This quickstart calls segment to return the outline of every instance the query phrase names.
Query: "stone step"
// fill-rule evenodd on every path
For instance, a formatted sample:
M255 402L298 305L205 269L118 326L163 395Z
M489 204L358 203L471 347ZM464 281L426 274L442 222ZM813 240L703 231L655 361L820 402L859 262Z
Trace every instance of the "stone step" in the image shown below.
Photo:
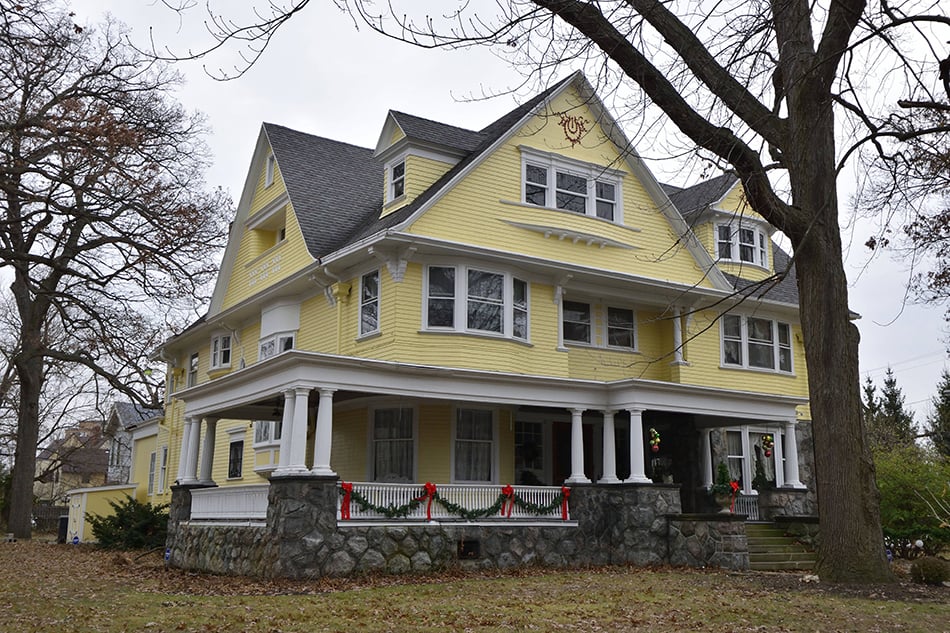
M766 544L754 542L750 540L748 543L748 550L750 554L757 553L813 553L806 547L800 543L788 542Z
M814 568L816 554L794 538L785 535L784 530L772 524L766 523L746 523L746 530L749 554L750 569L759 571L794 570L810 570Z
M776 571L799 570L805 570L810 571L814 569L814 561L794 561L772 562L762 562L750 560L750 570L755 571Z

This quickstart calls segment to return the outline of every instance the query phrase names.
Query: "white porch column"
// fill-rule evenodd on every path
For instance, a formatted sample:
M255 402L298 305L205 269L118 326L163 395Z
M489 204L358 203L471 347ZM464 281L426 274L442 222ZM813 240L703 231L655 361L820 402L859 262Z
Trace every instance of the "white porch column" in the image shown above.
M181 483L191 485L198 483L197 474L198 447L199 443L201 420L193 418L192 422L188 435L188 450L184 457L185 461L185 467L183 477Z
M674 359L671 364L676 365L680 365L685 364L683 356L682 345L683 347L682 327L681 312L679 307L673 307L673 331Z
M293 425L295 398L295 392L291 389L283 392L284 402L281 425L281 435L278 462L278 466L274 474L279 475L292 474L288 471L288 467L290 460L291 433Z
M571 446L571 461L572 471L570 476L565 483L590 483L584 472L584 455L583 436L582 417L585 409L571 409L572 421Z
M212 470L215 445L216 426L218 421L218 418L208 418L206 421L206 430L201 455L199 477L200 484L214 485L214 481L212 478Z
M289 461L287 467L288 472L303 474L309 472L306 466L306 439L308 422L307 418L308 414L309 388L298 387L293 390L294 396L294 403L292 425L290 432Z
M742 476L743 484L742 493L748 495L758 493L752 487L752 481L753 477L752 470L752 460L753 458L749 433L749 429L747 425L741 426L741 439L743 455L745 456L742 462Z
M617 411L613 410L603 410L603 475L597 483L621 483L617 476L616 467L615 424L614 417Z
M800 481L799 476L798 450L797 443L796 430L797 420L793 419L785 421L785 467L784 471L786 487L803 489L806 486Z
M628 409L630 416L630 431L629 433L631 474L624 482L631 483L653 483L645 474L644 443L642 420L643 409Z
M319 388L319 404L317 412L316 426L314 442L314 462L311 473L319 476L336 477L336 473L330 468L332 438L333 406L333 397L334 389Z
M191 427L195 420L191 417L186 417L184 420L179 457L178 472L177 470L176 481L179 485L184 483L189 445L191 437Z
M782 437L780 432L772 432L773 438L773 465L775 477L775 483L776 487L785 487L784 457Z
M710 437L711 433L710 429L701 429L700 437L701 445L700 453L702 462L701 463L703 482L703 486L708 489L712 487L713 483L712 455Z

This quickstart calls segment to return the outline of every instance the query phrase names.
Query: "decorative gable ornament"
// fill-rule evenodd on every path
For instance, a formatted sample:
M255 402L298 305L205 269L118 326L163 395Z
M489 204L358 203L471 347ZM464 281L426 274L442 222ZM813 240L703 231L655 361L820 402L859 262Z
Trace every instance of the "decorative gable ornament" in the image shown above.
M572 147L579 143L585 133L588 131L589 121L583 117L574 115L569 115L566 113L559 113L560 120L559 123L564 131L565 138L570 142Z

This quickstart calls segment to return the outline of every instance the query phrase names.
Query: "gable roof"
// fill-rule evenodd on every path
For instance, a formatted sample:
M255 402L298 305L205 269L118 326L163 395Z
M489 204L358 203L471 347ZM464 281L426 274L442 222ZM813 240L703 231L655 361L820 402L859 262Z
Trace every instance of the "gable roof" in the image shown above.
M422 141L435 145L443 145L467 153L475 150L484 139L482 133L396 111L390 111L390 114L408 138Z
M151 408L135 403L120 401L113 402L113 413L119 424L121 429L125 430L138 424L161 416L164 412L162 408Z
M664 188L670 187L678 190L668 194L670 199L684 217L687 218L701 212L711 205L719 201L738 183L738 179L734 174L726 173L683 189L664 184Z

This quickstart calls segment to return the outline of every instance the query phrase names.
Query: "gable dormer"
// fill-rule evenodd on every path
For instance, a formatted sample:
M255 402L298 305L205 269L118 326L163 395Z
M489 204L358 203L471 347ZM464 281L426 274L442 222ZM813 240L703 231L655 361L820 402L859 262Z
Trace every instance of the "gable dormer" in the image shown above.
M754 211L745 197L742 186L737 177L731 174L724 174L693 186L670 193L670 199L676 205L719 267L726 273L755 281L763 279L775 271L773 246L771 238L775 230L767 221Z
M384 180L382 217L410 203L473 150L481 141L480 133L391 110L387 116L374 155L382 165Z

